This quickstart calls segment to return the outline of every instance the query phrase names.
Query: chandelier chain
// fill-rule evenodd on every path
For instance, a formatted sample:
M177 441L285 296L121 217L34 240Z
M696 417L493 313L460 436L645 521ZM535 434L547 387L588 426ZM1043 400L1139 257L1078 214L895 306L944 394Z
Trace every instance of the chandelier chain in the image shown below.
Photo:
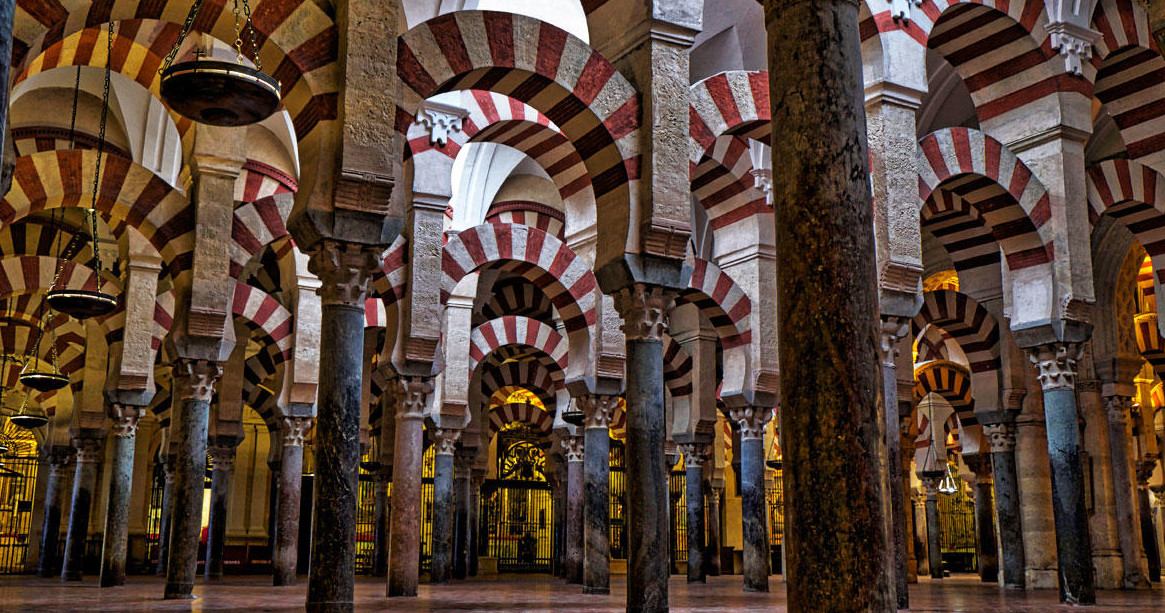
M188 14L181 30L170 51L162 63L158 70L159 75L163 74L172 64L176 58L181 46L189 32L198 13L202 0L195 0Z

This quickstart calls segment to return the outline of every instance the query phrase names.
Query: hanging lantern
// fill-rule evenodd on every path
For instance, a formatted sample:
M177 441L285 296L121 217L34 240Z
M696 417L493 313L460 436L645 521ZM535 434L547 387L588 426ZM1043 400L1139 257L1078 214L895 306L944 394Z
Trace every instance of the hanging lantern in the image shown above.
M956 493L958 490L958 485L953 473L953 467L948 463L945 475L938 485L937 488L940 493L948 495Z
M52 313L47 311L47 302L41 304L41 324L32 354L28 358L19 376L20 382L28 387L40 392L49 392L59 390L69 384L69 377L59 372L57 365L57 347L55 329L55 324L51 321ZM51 337L50 358L46 368L39 359L41 342L44 337L46 326Z
M15 426L28 430L32 430L48 424L49 419L42 409L30 407L28 405L28 398L26 395L23 405L18 413L9 417L9 421Z
M195 0L180 35L162 66L160 96L171 109L192 120L209 125L233 127L247 125L263 120L279 108L281 91L279 82L262 71L256 32L252 19L248 0L241 0L244 15L240 15L240 0L234 0L236 62L203 59L203 53L197 53L194 60L172 64L197 15L202 0ZM254 68L243 64L242 35L245 29L250 31ZM241 20L246 22L241 28Z

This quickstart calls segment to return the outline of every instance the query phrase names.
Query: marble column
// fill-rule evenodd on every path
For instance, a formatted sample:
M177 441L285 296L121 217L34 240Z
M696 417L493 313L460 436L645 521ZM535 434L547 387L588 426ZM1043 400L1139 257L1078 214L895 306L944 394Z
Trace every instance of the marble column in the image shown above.
M103 542L99 585L103 587L119 586L125 584L128 538L129 510L133 479L133 470L137 428L143 410L136 406L113 403L111 407L111 457L109 493Z
M1157 545L1158 541L1152 518L1152 507L1150 498L1149 481L1156 463L1152 460L1136 462L1136 473L1138 490L1140 534L1148 563L1148 574L1151 581L1159 582L1161 572L1160 555Z
M706 574L710 576L719 576L721 572L720 545L721 509L722 488L708 486L708 519L706 529L707 538L705 552Z
M703 467L708 455L708 443L685 443L680 445L680 450L683 454L685 464L686 518L687 554L687 583L706 583L705 542L705 516Z
M772 410L756 407L745 407L731 410L729 417L740 426L740 465L743 565L743 580L744 590L750 592L769 592L768 578L770 567L770 546L768 538L764 435L765 427L772 414Z
M159 546L158 561L155 571L155 576L166 577L169 555L171 518L173 506L174 478L174 459L172 455L168 455L162 462L164 480L163 487L163 493L159 531Z
M991 458L995 511L999 527L1000 561L1004 588L1022 589L1025 585L1025 557L1015 452L1016 442L1015 421L1009 420L984 423L983 428L988 441Z
M97 470L102 457L102 439L85 437L73 439L76 450L76 468L74 474L71 509L68 522L65 551L61 574L62 581L81 581L82 571L92 503L96 488Z
M204 570L204 578L209 581L222 579L223 573L223 558L228 518L230 484L235 455L235 445L209 447L209 453L212 463L212 472L211 491L207 538L206 559Z
M566 461L566 473L564 533L564 561L565 579L571 584L583 584L584 531L583 527L584 521L583 499L584 491L584 441L582 436L565 436L560 441Z
M173 367L173 389L178 390L174 397L171 448L175 455L174 482L170 518L169 545L164 599L191 599L196 574L201 532L202 508L206 467L207 433L209 410L215 383L223 373L219 364L203 360L179 359Z
M468 576L470 551L474 532L471 526L472 474L472 464L479 450L473 449L459 448L455 453L455 495L456 505L455 514L453 579L464 579Z
M480 550L482 535L480 514L481 502L481 490L487 474L487 470L483 468L474 468L472 472L470 513L470 542L468 576L474 577L478 575Z
M1113 498L1116 510L1117 534L1120 546L1123 570L1122 587L1126 589L1148 589L1150 585L1143 563L1144 548L1139 533L1135 480L1133 470L1129 432L1131 396L1110 394L1104 397L1111 456L1113 483Z
M907 579L909 583L918 583L918 562L915 541L916 524L912 497L913 491L910 485L913 472L913 450L914 438L909 434L910 422L913 412L912 403L899 402L899 417L900 449L910 450L900 454L899 483L903 486L893 510L901 510L901 514L895 514L896 518L901 517L904 531Z
M274 431L269 431L269 437L272 442L272 454L278 454L266 461L270 476L268 492L267 543L270 558L274 567L275 544L279 509L278 504L279 476L281 472L281 462L280 458L282 454L281 443L281 435Z
M451 577L453 564L454 510L454 450L462 431L457 429L434 428L431 433L435 449L434 464L432 523L432 539L430 573L430 583L435 584L447 583Z
M925 490L925 505L928 563L931 579L940 579L944 577L943 563L941 553L941 526L938 505L938 485L940 478L936 477L926 477L921 480Z
M972 461L975 477L973 488L976 536L979 572L981 582L998 582L999 569L998 552L992 505L992 476L988 459L980 457Z
M774 168L780 168L780 181L774 181L773 194L776 234L778 321L782 434L786 507L785 532L789 613L847 610L887 612L897 609L891 561L892 545L884 516L889 508L884 417L879 400L878 293L858 19L859 3L852 0L787 1L765 0Z
M888 490L891 503L888 518L888 531L893 541L892 558L898 610L909 608L907 558L907 544L904 489L901 471L896 468L901 464L902 453L901 449L900 418L898 411L898 389L896 359L899 353L898 343L909 331L910 321L902 318L882 316L880 338L880 348L884 417L886 426L885 437L887 452L887 466Z
M302 467L305 439L312 426L312 419L308 417L280 417L280 427L282 438L277 490L278 499L274 549L272 555L274 586L294 586L297 580L302 484Z
M618 397L601 395L579 397L578 402L585 415L584 430L584 546L583 577L584 593L609 594L610 566L609 525L610 510L609 476L609 426L618 402Z
M394 446L392 503L390 513L390 531L389 562L386 591L388 596L416 597L419 578L420 546L421 480L423 445L423 411L433 388L432 378L407 377L399 380L401 400L397 408Z
M915 549L917 560L917 572L919 576L930 574L928 542L926 530L926 499L925 492L920 494L916 492L911 499L911 505L913 517Z
M73 453L72 447L53 445L48 452L49 474L46 486L41 541L37 573L38 577L47 578L55 576L58 571L59 560L57 555L64 495L66 489L65 484L67 469Z
M1073 343L1054 343L1029 349L1031 362L1036 366L1042 388L1052 489L1052 502L1055 527L1061 602L1073 604L1091 604L1096 603L1088 515L1085 503L1081 439L1075 393L1076 362L1080 345Z
M626 477L628 558L627 563L627 611L639 613L664 612L668 610L668 584L670 573L670 540L668 516L668 486L669 472L664 459L665 423L662 335L666 327L666 313L672 308L674 296L663 288L637 283L615 294L615 306L624 322L621 328L626 340Z
M391 479L391 465L382 465L375 478L374 489L375 503L373 569L372 574L376 577L385 577L387 573L388 552L389 502L388 490Z
M356 516L358 492L358 466L360 458L360 424L364 345L365 301L372 272L379 270L381 250L367 246L324 239L312 250L307 268L322 281L318 291L321 304L317 419L313 436L315 468L313 520L311 530L309 582L305 608L310 613L351 611L353 607L356 547Z

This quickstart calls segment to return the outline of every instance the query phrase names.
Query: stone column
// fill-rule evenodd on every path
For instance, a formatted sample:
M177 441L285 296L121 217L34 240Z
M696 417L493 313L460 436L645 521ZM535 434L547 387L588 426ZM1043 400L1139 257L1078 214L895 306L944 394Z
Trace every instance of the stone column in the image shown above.
M565 456L566 464L564 559L565 579L571 584L583 584L584 530L583 492L584 488L584 441L582 436L565 436L560 441Z
M1152 460L1136 462L1136 469L1139 503L1140 531L1148 565L1149 579L1159 582L1161 570L1160 561L1160 555L1157 545L1158 541L1152 518L1152 509L1150 497L1149 482L1156 463Z
M140 407L115 403L111 405L111 422L112 446L109 494L107 507L100 574L100 587L120 586L124 584L126 571L130 498L132 489L134 456L138 423L143 412Z
M488 470L482 468L474 468L472 472L470 516L471 527L470 532L470 542L468 576L477 576L479 571L479 558L482 535L480 514L481 502L481 490Z
M196 574L201 532L201 520L206 466L207 432L210 405L215 384L222 372L219 364L204 360L178 359L173 368L173 389L178 390L172 409L171 448L175 455L174 483L170 524L169 546L164 599L191 599Z
M886 426L885 437L887 452L887 466L888 490L891 503L887 529L893 541L893 568L898 610L909 608L907 559L906 510L901 470L897 470L902 460L900 425L898 410L897 372L896 359L899 353L898 343L909 331L909 320L883 316L880 331L880 348L884 417Z
M900 402L898 412L900 441L899 448L909 450L900 454L899 475L899 482L902 486L902 490L899 495L900 499L894 509L901 509L901 515L894 515L901 518L904 531L907 579L909 583L918 583L918 562L915 541L916 526L913 497L913 491L910 486L913 469L913 449L914 439L909 433L913 408L911 404Z
M49 473L45 495L43 524L37 574L41 578L53 577L56 573L59 562L57 554L67 467L72 457L73 448L55 445L48 450Z
M476 448L470 449L462 447L455 452L455 497L456 501L454 533L455 537L453 575L453 579L464 579L468 576L470 552L474 534L471 524L472 476L472 464L478 452Z
M626 339L626 477L628 554L627 567L627 610L645 613L668 611L669 550L668 493L668 468L664 462L665 422L662 335L666 327L666 314L673 306L673 296L663 288L637 283L619 291L614 300L616 308L624 322L621 327Z
M1029 349L1031 362L1037 367L1037 375L1042 387L1048 450L1051 473L1053 511L1055 526L1060 584L1060 601L1073 604L1094 604L1095 594L1089 526L1084 494L1084 481L1081 457L1082 447L1075 393L1076 362L1080 345L1073 343L1054 343Z
M767 502L766 498L764 433L765 427L772 414L772 410L756 407L745 407L731 410L729 417L740 426L740 467L743 563L743 576L744 590L750 592L767 592L770 561L770 549L767 520Z
M171 518L173 506L174 478L174 459L173 455L168 455L162 463L164 477L162 505L159 529L159 547L158 562L155 571L156 576L166 577L169 555Z
M619 399L614 396L585 396L578 398L578 402L585 415L584 430L584 569L583 578L584 592L591 594L609 594L610 563L609 530L610 507L609 478L609 426Z
M223 556L228 518L228 507L230 488L230 481L235 455L235 445L213 446L208 450L212 461L212 474L210 508L208 526L206 558L204 569L204 578L209 581L222 579L223 573Z
M940 478L936 477L926 477L921 480L926 492L925 503L928 563L931 579L940 579L944 577L943 563L941 555L941 527L938 506L938 485Z
M1004 588L1022 589L1025 585L1025 557L1015 452L1016 432L1013 418L982 425L987 438L991 455L995 510L999 526L1000 558Z
M777 285L782 438L787 511L784 536L787 545L788 605L790 613L851 610L889 612L897 607L885 515L890 504L886 487L885 428L879 395L877 279L858 20L859 3L853 0L820 0L816 2L765 1L768 48L773 167L781 169L773 188L777 253Z
M374 485L375 507L374 545L373 568L372 574L376 577L385 577L387 573L388 551L389 505L388 486L391 479L391 466L383 464L376 475Z
M1131 396L1113 394L1104 397L1110 447L1113 479L1113 496L1116 510L1117 530L1123 565L1122 587L1126 589L1147 589L1151 587L1143 563L1144 548L1138 533L1136 487L1133 471L1133 463L1130 453L1129 426L1130 420ZM1104 391L1109 393L1109 387L1106 383Z
M706 553L705 560L708 576L719 576L721 572L720 547L721 506L722 488L708 487L708 519L706 529Z
M980 456L972 460L975 477L973 487L976 534L979 572L981 582L998 582L999 567L997 543L992 506L992 477L989 460Z
M65 553L61 574L62 581L81 581L82 571L92 503L96 487L97 469L102 456L101 439L85 437L73 439L76 450L76 467L74 475L71 509L67 530Z
M408 377L400 381L402 399L397 411L394 447L392 504L390 514L390 531L389 562L386 592L389 597L399 596L415 597L419 580L421 472L423 447L422 428L423 411L433 388L432 378Z
M322 281L317 292L321 298L319 381L317 397L317 420L313 437L315 465L314 498L308 593L305 606L309 613L351 610L353 606L356 546L355 534L360 450L360 424L364 342L364 305L372 272L379 268L381 251L367 246L324 239L311 251L308 269Z
M706 583L705 542L705 519L703 466L707 458L708 448L707 443L685 443L680 445L680 450L683 454L685 463L686 517L687 524L686 529L688 558L687 563L687 583Z
M435 428L430 432L435 449L434 468L430 581L433 585L447 583L452 574L453 559L454 481L454 457L455 446L461 435L461 430L455 429Z
M302 486L302 466L305 438L312 425L310 417L281 417L280 424L282 439L277 488L277 516L275 532L275 545L272 555L274 586L295 586L297 576L299 529Z
M917 560L917 572L918 576L930 574L929 553L926 530L926 498L925 493L920 494L916 492L911 498L911 506L914 519L914 539L916 543L915 549Z

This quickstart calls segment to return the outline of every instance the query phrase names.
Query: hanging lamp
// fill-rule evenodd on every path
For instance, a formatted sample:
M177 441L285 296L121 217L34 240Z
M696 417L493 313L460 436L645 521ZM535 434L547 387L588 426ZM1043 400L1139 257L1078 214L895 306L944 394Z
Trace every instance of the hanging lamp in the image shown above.
M45 300L55 310L81 320L110 313L117 307L117 297L98 290L73 289L62 286L61 280L65 265L74 254L61 254L61 231L57 231L57 251L58 265L52 289L46 294ZM107 28L107 53L104 77L102 105L97 146L97 157L94 174L91 205L87 212L87 218L90 222L92 258L90 264L100 287L102 264L98 242L98 219L97 205L110 95L113 22L109 21ZM71 149L76 147L75 136L76 118L80 85L80 66L77 66L70 132Z
M43 426L47 424L49 420L47 416L42 409L28 407L28 396L26 395L20 411L16 414L9 417L9 421L14 425L23 429L32 430Z
M938 485L937 488L940 493L949 495L958 492L958 485L954 477L953 466L948 462L945 475Z
M49 306L47 301L41 303L41 323L33 350L19 376L20 383L40 392L49 392L59 390L69 384L69 378L60 372L57 363L57 347L55 325L51 320L52 313L47 311ZM41 342L45 334L46 327L49 331L51 338L50 356L47 369L43 365L43 361L39 359Z
M251 16L249 0L234 0L235 62L204 59L205 52L197 51L194 60L172 64L197 15L202 0L194 1L180 34L160 70L161 80L160 95L164 102L176 112L194 121L210 125L231 127L248 125L263 120L279 108L281 93L280 84L275 78L263 72L256 32ZM254 69L244 63L242 34L249 29ZM240 1L244 14L240 15Z

